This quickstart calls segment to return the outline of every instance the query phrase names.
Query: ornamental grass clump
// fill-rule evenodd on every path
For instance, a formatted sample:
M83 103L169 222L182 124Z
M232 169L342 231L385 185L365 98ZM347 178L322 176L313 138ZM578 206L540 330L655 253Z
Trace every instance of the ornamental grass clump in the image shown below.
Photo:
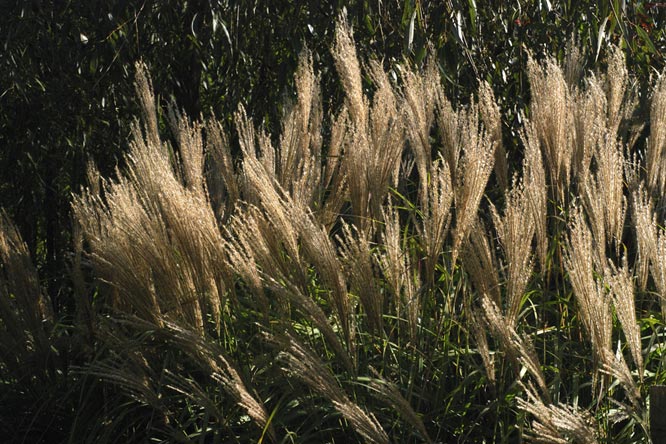
M39 359L47 363L50 353L50 331L53 327L53 314L49 299L43 294L37 273L31 261L27 246L21 238L17 229L10 221L4 212L0 212L0 288L2 296L0 300L0 333L2 337L0 344L0 367L12 378L25 378L30 368L24 369L24 365L34 359Z
M71 372L63 372L53 354L55 322L19 234L3 215L0 224L0 381L18 397L29 384L19 373L32 362L48 361L46 379L63 377L79 391L69 441L254 442L527 442L550 443L634 442L647 439L647 387L663 381L663 330L666 313L666 236L663 229L663 106L666 89L659 79L650 100L650 124L647 142L634 132L641 127L636 95L620 49L610 50L606 73L585 73L584 55L571 49L566 65L530 56L526 65L532 98L511 138L491 85L484 82L466 105L451 102L434 62L389 76L381 61L360 59L346 17L337 22L332 52L344 99L339 109L327 110L311 52L303 51L294 79L295 93L285 99L279 134L270 134L239 106L231 129L217 119L193 120L172 107L163 112L157 108L147 67L137 64L136 90L143 115L133 126L129 151L112 179L89 167L89 186L72 198L78 249L73 261L78 315L68 335L77 357ZM507 159L520 158L517 169Z

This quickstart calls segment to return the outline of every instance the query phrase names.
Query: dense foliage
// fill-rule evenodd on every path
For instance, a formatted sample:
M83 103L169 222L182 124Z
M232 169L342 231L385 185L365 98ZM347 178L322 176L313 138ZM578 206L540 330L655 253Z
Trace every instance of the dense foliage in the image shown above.
M339 105L342 95L336 84L330 50L336 14L345 6L355 29L356 40L362 54L379 54L387 67L408 59L420 64L429 50L437 52L438 66L453 102L469 100L481 78L490 82L506 115L505 125L514 126L529 94L524 72L527 49L538 55L553 54L560 58L572 34L591 53L590 66L612 43L624 46L633 72L643 81L663 69L665 7L637 1L623 2L572 1L562 2L532 1L490 3L469 1L423 2L410 0L329 2L309 1L284 2L232 1L77 1L3 1L0 19L4 49L0 55L0 75L4 79L0 99L0 203L17 224L57 306L67 306L72 287L66 275L71 239L69 195L84 183L85 164L92 159L104 173L111 173L127 148L130 122L138 115L132 85L135 61L142 60L150 66L155 88L162 105L174 100L191 116L213 114L227 123L241 102L257 120L265 120L270 130L276 130L283 94L290 90L298 55L305 45L313 51L327 91L326 104Z
M647 440L646 397L648 387L666 378L663 368L663 203L658 128L664 111L655 79L663 68L665 6L641 1L579 2L358 2L163 1L61 2L4 2L0 22L4 51L0 56L0 207L4 209L0 233L0 431L14 442L256 442L440 441L515 442L525 437L546 442L633 442ZM362 70L335 24L343 8L352 30ZM535 211L538 201L545 205L539 217L519 219ZM569 165L558 152L573 147ZM572 425L558 430L556 418Z

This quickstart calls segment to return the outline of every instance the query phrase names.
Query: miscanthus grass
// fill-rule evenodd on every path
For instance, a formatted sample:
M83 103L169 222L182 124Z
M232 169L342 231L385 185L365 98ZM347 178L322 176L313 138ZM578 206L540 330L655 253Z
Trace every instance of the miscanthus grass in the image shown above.
M62 442L535 442L539 443L648 442L648 386L664 381L663 337L666 302L665 166L663 161L666 91L664 79L657 80L649 98L638 98L620 49L610 50L604 72L586 73L583 54L571 47L564 64L530 57L527 72L532 91L529 109L517 134L518 146L505 146L503 117L490 85L483 83L465 107L450 103L433 62L390 79L380 60L359 58L346 18L340 17L331 51L345 97L340 109L326 110L311 54L304 50L295 77L295 94L286 100L280 134L269 134L240 107L231 130L215 119L195 120L173 108L158 114L147 67L137 64L136 88L143 115L134 125L129 152L113 179L102 177L91 164L88 187L73 196L75 236L72 275L77 301L70 328L59 327L19 234L4 214L0 219L0 333L1 431L15 430L16 442L50 434L52 411L67 424L59 427ZM521 152L522 162L513 168L507 161L507 152ZM649 100L649 117L637 112L639 100ZM646 122L647 140L635 132ZM171 142L159 131L167 123Z

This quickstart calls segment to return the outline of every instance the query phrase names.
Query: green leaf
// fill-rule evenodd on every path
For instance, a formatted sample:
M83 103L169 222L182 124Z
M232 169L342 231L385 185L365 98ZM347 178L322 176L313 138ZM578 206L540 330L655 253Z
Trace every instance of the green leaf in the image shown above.
M597 61L599 56L602 43L605 37L605 28L607 23L610 17L606 17L600 26L597 35L597 45L595 58L595 62Z
M635 29L640 38L644 41L645 45L647 48L649 53L656 53L657 51L647 32L639 25L635 25Z
M476 1L474 0L468 0L468 6L470 21L472 29L476 29L477 9Z

